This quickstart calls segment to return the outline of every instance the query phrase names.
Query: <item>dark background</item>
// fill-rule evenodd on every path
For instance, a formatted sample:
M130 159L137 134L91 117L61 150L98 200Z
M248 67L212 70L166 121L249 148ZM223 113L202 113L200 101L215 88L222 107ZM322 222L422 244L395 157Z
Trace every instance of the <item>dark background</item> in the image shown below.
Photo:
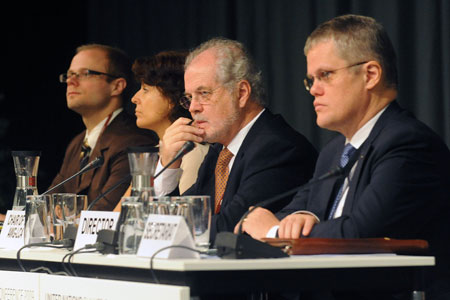
M71 3L67 1L51 2L16 2L0 9L1 46L0 115L0 210L11 208L15 179L10 150L42 150L38 178L38 190L44 192L58 170L69 140L84 128L79 116L65 108L65 86L58 83L58 75L67 70L76 47L82 44L94 42L118 46L127 52L132 59L170 49L189 49L212 37L221 36L239 40L247 46L261 67L267 86L271 110L283 115L292 126L309 138L319 150L334 134L316 127L312 98L304 89L302 81L306 71L303 45L309 33L320 23L336 16L348 13L362 14L374 17L385 26L397 51L400 81L399 90L399 102L432 128L450 145L450 1L444 0L353 0L206 0L202 1L186 0L128 0L82 0Z

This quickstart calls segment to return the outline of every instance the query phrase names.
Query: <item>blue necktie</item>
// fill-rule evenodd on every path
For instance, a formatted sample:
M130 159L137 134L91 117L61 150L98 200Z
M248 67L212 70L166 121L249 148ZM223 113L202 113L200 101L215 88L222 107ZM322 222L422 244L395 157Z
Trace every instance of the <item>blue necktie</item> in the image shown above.
M346 166L349 161L350 158L356 150L349 142L344 148L340 161L340 167L343 168ZM344 191L344 184L343 182L337 194L330 212L328 216L328 219L332 219L335 213L339 203L342 197L342 195Z

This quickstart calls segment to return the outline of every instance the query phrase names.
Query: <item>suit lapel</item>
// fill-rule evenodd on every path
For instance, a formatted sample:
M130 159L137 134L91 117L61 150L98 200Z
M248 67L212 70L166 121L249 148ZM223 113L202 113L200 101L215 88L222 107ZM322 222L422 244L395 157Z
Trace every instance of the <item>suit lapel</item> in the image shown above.
M352 210L352 208L355 202L355 196L362 174L362 172L369 156L373 148L372 143L376 140L380 133L384 130L386 122L393 115L398 113L402 111L396 101L393 101L382 114L376 123L368 137L361 147L360 156L357 162L358 163L352 177L349 185L349 189L343 210L343 214L349 214Z

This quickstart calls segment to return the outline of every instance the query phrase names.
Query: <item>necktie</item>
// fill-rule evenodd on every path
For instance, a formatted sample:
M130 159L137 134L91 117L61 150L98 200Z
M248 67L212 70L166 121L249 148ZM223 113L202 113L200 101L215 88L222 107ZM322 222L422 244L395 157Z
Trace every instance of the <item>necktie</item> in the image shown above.
M88 162L91 149L87 142L86 138L83 142L81 149L80 158L80 169L82 169Z
M346 166L349 161L350 158L356 150L349 142L344 148L340 161L340 167L342 168ZM328 216L328 219L332 219L335 213L339 203L342 197L342 195L344 191L344 186L345 180L344 180L337 194L330 212Z
M225 147L220 153L216 164L215 173L215 213L217 214L220 210L222 200L226 186L229 173L229 169L228 166L231 159L234 155Z

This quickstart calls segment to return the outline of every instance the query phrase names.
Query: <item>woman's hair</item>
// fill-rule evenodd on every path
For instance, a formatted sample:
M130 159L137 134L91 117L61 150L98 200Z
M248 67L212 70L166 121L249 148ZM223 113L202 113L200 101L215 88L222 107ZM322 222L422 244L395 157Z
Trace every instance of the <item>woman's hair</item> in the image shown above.
M135 60L133 64L132 69L135 77L138 82L157 87L160 92L169 100L173 107L169 115L169 120L173 122L180 117L192 118L189 111L180 105L180 100L184 95L184 65L187 54L187 52L170 51L163 51L151 57L142 57Z

